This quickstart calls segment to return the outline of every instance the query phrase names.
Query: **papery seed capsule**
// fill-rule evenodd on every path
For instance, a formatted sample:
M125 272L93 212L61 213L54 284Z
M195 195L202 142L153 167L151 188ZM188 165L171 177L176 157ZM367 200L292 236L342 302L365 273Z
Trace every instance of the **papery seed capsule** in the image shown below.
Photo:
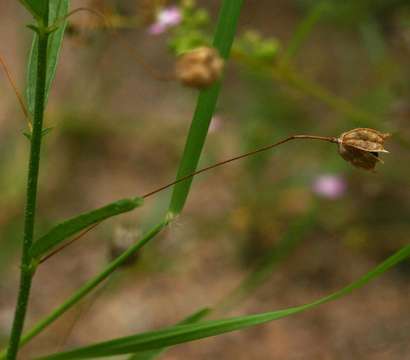
M180 56L176 65L176 75L178 80L183 84L187 86L200 89L205 88L211 85L220 78L224 67L224 61L220 56L216 49L208 47L199 47Z
M379 153L389 153L384 147L384 142L391 134L379 132L373 129L365 128L357 128L344 133L338 138L339 148L339 152L341 156L355 166L367 170L374 170L377 163L382 161L379 157Z

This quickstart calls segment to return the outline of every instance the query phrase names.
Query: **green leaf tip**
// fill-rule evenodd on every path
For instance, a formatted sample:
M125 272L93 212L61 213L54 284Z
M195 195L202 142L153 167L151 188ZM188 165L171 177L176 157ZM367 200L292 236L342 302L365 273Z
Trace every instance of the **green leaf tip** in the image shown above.
M135 197L133 200L137 207L138 206L142 206L144 203L144 199L140 197Z
M49 0L20 0L20 2L32 15L36 20L41 21L47 20L46 19L48 12L48 6Z
M135 209L143 204L143 199L138 197L134 198L124 199L111 203L105 206L79 215L62 222L53 227L50 231L38 239L34 244L31 250L31 253L34 258L38 258L58 245L68 238L93 225L106 219Z

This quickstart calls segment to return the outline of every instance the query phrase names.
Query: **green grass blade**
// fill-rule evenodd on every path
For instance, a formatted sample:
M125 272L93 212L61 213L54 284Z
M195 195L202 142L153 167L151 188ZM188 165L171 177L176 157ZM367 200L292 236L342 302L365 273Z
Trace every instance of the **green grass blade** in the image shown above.
M46 100L47 100L56 72L60 52L67 23L67 21L63 21L60 25L57 30L50 35L48 49L47 65L46 88ZM27 71L27 81L26 94L28 110L32 115L34 112L35 95L36 83L36 73L38 56L37 51L37 45L38 37L35 33L30 53ZM50 1L49 18L49 24L54 24L58 19L62 19L67 15L70 1L68 0L56 0Z
M177 180L191 173L196 170L208 131L209 125L214 112L221 87L221 83L219 82L209 88L201 91L198 97L197 104L183 154L177 174ZM213 44L223 58L228 59L235 34L243 0L224 0L221 8ZM172 196L169 211L174 214L179 214L182 210L184 206L192 183L192 178L175 185Z
M46 17L47 12L47 8L49 0L20 0L20 3L24 6L25 6L28 11L38 20L44 20Z
M138 198L132 199L125 199L114 202L105 206L89 212L81 214L56 225L48 232L37 240L33 245L31 251L33 258L38 258L58 245L71 236L89 227L90 226L108 218L130 211L142 205L144 199Z
M217 335L242 329L261 324L303 312L316 307L322 304L341 298L366 284L371 280L379 276L400 262L410 256L410 244L401 249L356 281L345 287L329 295L310 303L277 311L270 312L221 320L209 321L197 324L173 326L162 330L149 332L123 338L117 339L62 353L59 353L40 358L42 360L64 360L85 359L116 355L127 354L137 351L144 351L157 348L174 345Z
M166 347L140 352L139 352L129 357L128 360L152 360L156 358L163 353L169 348L167 347ZM208 315L212 310L209 308L204 308L192 314L177 324L178 325L185 325L192 324L198 322Z

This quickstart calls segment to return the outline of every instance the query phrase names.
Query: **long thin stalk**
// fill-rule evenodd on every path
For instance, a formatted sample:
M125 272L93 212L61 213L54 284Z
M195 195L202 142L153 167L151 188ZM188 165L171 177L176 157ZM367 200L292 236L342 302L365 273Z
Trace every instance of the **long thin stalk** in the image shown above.
M42 133L46 87L47 51L49 34L43 31L39 31L38 40L38 55L37 78L35 104L35 109L32 133L27 186L25 216L24 217L24 235L21 262L21 268L20 285L17 303L7 355L7 360L15 360L17 356L20 340L24 324L27 308L34 269L31 264L32 260L30 251L33 241L38 181L42 137Z
M311 135L294 135L289 137L275 143L232 158L222 161L207 167L203 168L192 173L182 177L172 182L143 195L142 198L147 198L164 190L176 184L194 177L195 176L202 173L229 163L266 151L283 144L292 140L300 139L304 139L319 140L334 143L338 142L337 138Z

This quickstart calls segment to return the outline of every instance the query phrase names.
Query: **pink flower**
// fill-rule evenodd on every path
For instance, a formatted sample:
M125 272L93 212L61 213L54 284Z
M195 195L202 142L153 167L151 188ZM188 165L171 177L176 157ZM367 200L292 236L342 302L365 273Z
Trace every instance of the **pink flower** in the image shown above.
M178 25L182 21L182 16L181 12L179 8L174 6L164 8L158 13L156 18L156 22L149 27L148 32L152 35L158 35L163 33L171 27Z
M317 177L314 181L312 185L312 190L318 195L325 198L332 199L336 199L341 197L345 194L347 186L345 181L342 176L329 174L325 174Z

